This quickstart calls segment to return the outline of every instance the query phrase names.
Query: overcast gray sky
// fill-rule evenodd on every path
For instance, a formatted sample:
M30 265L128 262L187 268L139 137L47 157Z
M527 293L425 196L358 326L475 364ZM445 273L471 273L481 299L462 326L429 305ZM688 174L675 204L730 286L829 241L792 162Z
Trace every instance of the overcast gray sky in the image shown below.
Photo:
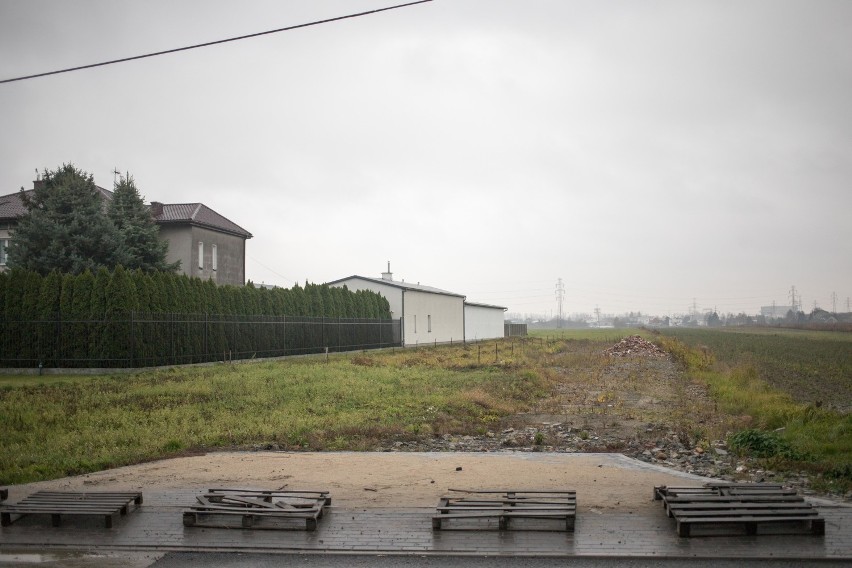
M0 85L0 195L30 186L36 171L70 162L93 175L97 184L111 189L114 168L132 174L145 199L176 203L201 201L254 234L247 244L247 278L259 283L325 282L355 274L378 277L390 260L394 277L466 294L469 300L506 306L513 313L553 313L557 278L565 281L565 313L638 311L662 315L686 312L695 301L699 309L756 313L761 305L787 304L794 284L808 312L817 305L845 312L852 287L852 6L849 0L580 1L438 0L429 3L338 22L149 59ZM184 1L180 0L0 0L0 79L114 59L294 25L401 3L393 0Z

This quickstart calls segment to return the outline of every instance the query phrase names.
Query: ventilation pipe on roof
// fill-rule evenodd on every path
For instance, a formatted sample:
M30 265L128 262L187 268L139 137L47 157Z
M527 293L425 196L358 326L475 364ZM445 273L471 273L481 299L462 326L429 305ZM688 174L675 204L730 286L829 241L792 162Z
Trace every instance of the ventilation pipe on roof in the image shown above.
M393 280L392 275L392 273L390 269L390 261L388 261L388 265L387 272L383 272L382 275L382 279L384 280L391 281Z

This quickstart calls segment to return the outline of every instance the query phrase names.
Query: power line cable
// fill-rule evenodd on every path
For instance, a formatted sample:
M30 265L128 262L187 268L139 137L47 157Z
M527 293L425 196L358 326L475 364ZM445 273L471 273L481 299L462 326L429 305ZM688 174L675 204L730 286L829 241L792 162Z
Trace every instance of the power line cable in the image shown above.
M297 280L288 277L276 271L270 267L264 264L254 257L250 255L246 254L246 257L250 259L269 271L274 274L282 278L286 281L298 282Z
M407 7L433 1L431 0L419 0L408 3L357 13L301 24L219 40L156 52L91 64L6 79L0 80L0 84L32 79L47 76L125 62L179 52L262 36L312 26L369 15L400 8Z

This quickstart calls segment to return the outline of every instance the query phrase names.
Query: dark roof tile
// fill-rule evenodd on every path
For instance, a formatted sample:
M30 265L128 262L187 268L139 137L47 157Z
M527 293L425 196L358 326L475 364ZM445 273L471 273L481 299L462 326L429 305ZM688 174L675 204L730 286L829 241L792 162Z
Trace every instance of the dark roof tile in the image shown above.
M9 195L0 196L0 219L16 219L24 215L27 211L22 202L20 196L20 191Z
M187 204L163 204L161 214L153 216L158 223L184 223L208 228L237 235L247 239L253 237L250 233L235 223L201 203L191 203ZM16 220L27 213L20 196L20 192L0 196L0 219L11 220ZM113 192L102 188L96 187L105 200L112 199ZM33 190L27 190L27 194Z
M252 234L202 203L189 203L187 204L163 204L161 213L154 217L158 223L186 223L234 234L246 238L251 238Z

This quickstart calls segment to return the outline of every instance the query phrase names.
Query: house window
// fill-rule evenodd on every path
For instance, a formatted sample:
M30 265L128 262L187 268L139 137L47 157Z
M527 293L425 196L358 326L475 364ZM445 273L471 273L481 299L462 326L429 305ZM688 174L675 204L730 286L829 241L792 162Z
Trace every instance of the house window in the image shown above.
M198 241L198 267L199 269L203 269L204 245L202 241Z
M432 330L431 327L431 315L427 315L427 330L430 334Z
M7 248L9 243L9 239L0 239L0 266L5 266L7 263Z
M212 246L212 250L211 255L212 255L211 262L212 270L215 271L217 270L217 244L213 244Z

